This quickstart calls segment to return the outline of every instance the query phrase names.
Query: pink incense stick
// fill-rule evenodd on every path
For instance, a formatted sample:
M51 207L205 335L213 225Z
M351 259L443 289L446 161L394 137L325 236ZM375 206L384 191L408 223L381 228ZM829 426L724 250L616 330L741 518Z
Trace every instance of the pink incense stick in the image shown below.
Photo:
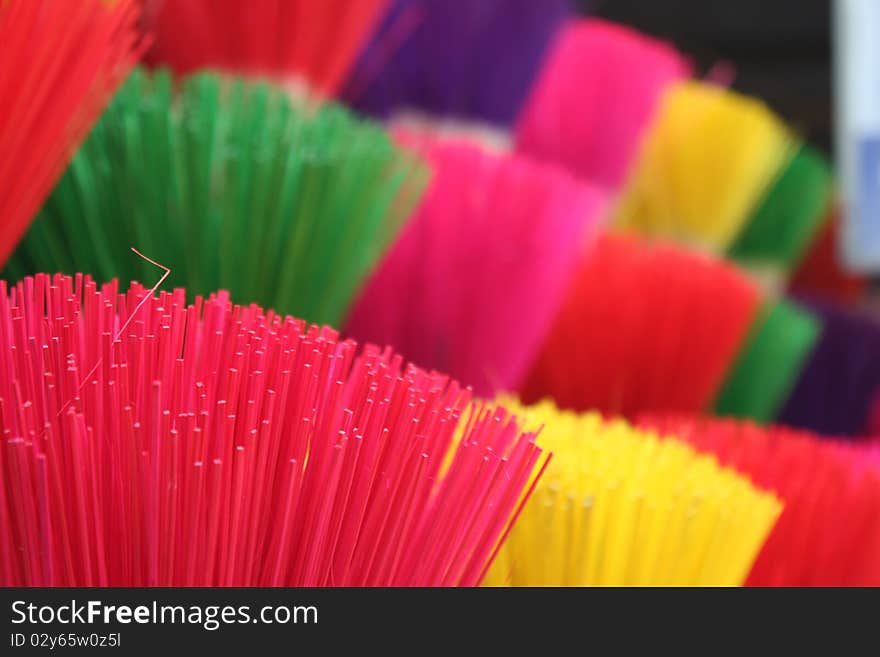
M405 140L418 147L432 166L435 174L421 205L364 290L349 317L346 330L353 337L392 346L413 362L450 373L481 395L518 388L564 296L585 240L591 239L604 205L602 194L555 167L539 165L519 156L493 154L463 140L437 140L411 137Z
M516 133L517 149L534 157L563 164L584 178L613 191L620 188L662 96L668 86L689 76L691 66L673 47L625 27L601 20L571 20L557 36L518 122Z
M184 289L155 294L137 283L123 293L115 281L99 287L90 277L38 274L10 288L0 283L0 586L181 586L476 585L523 502L542 452L504 409L470 404L471 393L444 375L415 368L393 352L338 339L337 332L256 307L233 305L224 291L186 304Z

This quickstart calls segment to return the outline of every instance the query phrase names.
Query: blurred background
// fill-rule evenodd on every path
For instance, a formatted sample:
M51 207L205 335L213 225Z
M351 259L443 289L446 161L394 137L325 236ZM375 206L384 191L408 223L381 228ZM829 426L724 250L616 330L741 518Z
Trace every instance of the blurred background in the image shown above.
M579 11L631 25L651 35L670 40L694 59L698 73L706 72L719 62L729 62L734 68L733 88L763 98L811 141L829 153L832 146L832 69L831 60L832 0L741 0L734 2L722 0L670 0L647 2L640 0L578 0Z
M850 195L856 197L856 179L864 197L857 214L854 201L841 229L845 237L847 229L853 232L849 247L856 254L848 259L845 245L837 245L839 265L849 271L857 259L870 264L854 267L869 278L863 293L863 308L880 315L877 287L876 245L871 238L875 232L873 215L876 172L854 165L847 170L848 180L843 179L835 127L835 105L841 106L842 98L834 98L834 0L795 0L726 2L722 0L667 0L647 3L636 0L577 0L578 11L583 15L597 16L629 25L655 37L670 41L693 60L696 76L716 76L736 90L762 99L808 141L835 162L837 179L842 193L851 185ZM865 14L871 2L853 2L848 5ZM861 51L854 59L864 57Z
M137 470L133 500L149 499L149 527L170 504L193 505L168 479L163 433L203 421L225 469L197 479L237 487L263 472L244 451L267 433L303 436L278 454L299 455L285 476L267 477L265 522L241 522L250 532L272 524L278 499L309 500L284 522L322 520L270 575L329 568L314 581L339 583L334 533L345 527L345 559L367 583L416 561L435 530L469 541L451 556L490 554L505 519L488 516L477 532L476 510L438 502L450 518L418 520L403 506L430 496L444 460L422 461L426 453L447 444L469 393L426 376L442 414L425 405L417 386L395 393L404 360L440 373L544 428L553 458L503 568L523 584L662 583L783 585L880 584L880 330L871 277L880 273L880 86L872 84L880 54L880 0L0 0L0 280L0 348L0 436L32 436L0 444L0 493L5 475L15 511L0 518L0 581L50 581L61 566L43 573L46 519L42 504L11 532L2 523L31 501L41 474L81 471L66 449L40 454L41 420L79 431L71 445L107 453L94 478ZM479 465L480 476L447 499L511 509L521 492L495 490L495 482L527 483L537 455L482 407L467 418L496 439L483 458L473 449L446 472ZM362 362L335 346L336 332L312 330L303 340L256 306L336 329L367 347ZM355 466L366 507L344 490L327 496L295 493L297 483L351 482ZM373 434L375 465L334 450L362 428ZM430 567L443 583L479 581L486 568L474 564ZM161 566L156 529L132 537L150 536L151 580L176 573L182 558ZM154 288L182 288L141 310L158 266L166 272ZM390 541L381 551L352 558L364 536ZM247 545L285 546L287 528L270 541L250 536ZM132 286L127 297L81 276ZM185 305L183 287L191 298L221 291L212 303ZM130 450L108 439L126 421ZM223 565L204 581L239 582ZM52 487L63 521L67 489ZM191 536L219 522L195 517ZM403 537L420 539L405 552L393 543ZM518 462L513 475L490 470ZM122 545L108 525L108 547ZM54 564L73 562L59 549ZM355 415L340 404L363 403Z

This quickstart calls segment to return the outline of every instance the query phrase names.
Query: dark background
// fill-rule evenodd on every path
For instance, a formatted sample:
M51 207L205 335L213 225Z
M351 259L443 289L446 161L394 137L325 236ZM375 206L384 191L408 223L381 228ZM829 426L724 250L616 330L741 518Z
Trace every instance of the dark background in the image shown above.
M649 34L669 40L694 59L698 74L704 73L719 60L730 62L735 68L734 88L760 97L792 123L806 138L827 151L831 148L831 0L577 0L584 12L629 24Z

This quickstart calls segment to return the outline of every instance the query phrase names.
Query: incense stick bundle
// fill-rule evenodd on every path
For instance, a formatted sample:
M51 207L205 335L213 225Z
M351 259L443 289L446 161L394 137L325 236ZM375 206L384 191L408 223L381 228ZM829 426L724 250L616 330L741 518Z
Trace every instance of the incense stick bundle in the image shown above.
M747 417L766 423L776 418L782 406L788 398L817 342L821 331L821 322L805 308L786 300L765 303L759 317L755 322L714 404L714 410L718 415Z
M642 141L667 89L690 74L690 65L673 47L625 27L604 21L591 19L570 21L554 43L517 124L516 145L518 150L531 156L561 164L585 178L612 190L617 190L622 186L639 151Z
M656 418L645 423L658 430L670 432L693 444L698 450L713 454L726 466L732 467L747 476L758 486L775 492L783 501L784 509L745 582L753 586L818 586L879 585L880 574L880 471L868 451L802 432L781 427L761 428L746 422L704 419Z
M548 45L571 11L571 0L482 0L478 2L450 2L446 0L395 0L349 78L344 96L358 110L384 118L401 109L416 110L433 115L448 116L501 126L512 124L538 71Z
M519 386L568 287L582 244L591 237L604 203L600 193L555 167L546 167L517 156L493 154L465 141L408 136L409 143L424 153L434 170L434 177L421 205L363 291L346 323L346 332L357 339L392 345L413 363L448 372L483 396Z
M822 325L821 336L778 418L782 423L828 435L858 436L866 430L872 398L880 388L880 324L871 316L806 297L798 299L820 318Z
M423 189L425 172L412 155L396 147L379 127L358 120L342 108L328 104L314 111L292 104L283 92L267 84L236 80L226 84L214 75L202 74L184 80L177 96L169 74L136 72L118 93L39 215L8 268L7 276L15 277L40 271L89 272L106 279L143 280L151 275L148 264L125 255L133 244L169 266L192 293L207 293L218 288L229 289L236 298L246 298L313 321L338 325L352 298L401 227Z
M304 80L321 95L332 96L337 94L363 46L380 22L389 0L247 0L161 0L149 25L155 41L147 57L153 64L167 66L180 75L208 68L237 73L260 74Z
M834 204L823 221L817 235L791 277L790 289L796 293L808 295L840 303L847 306L856 304L863 297L868 285L868 279L847 270L842 264L840 241L840 215L838 206Z
M815 235L829 208L832 188L830 168L823 155L806 144L802 144L793 157L786 165L728 251L731 257L747 265L760 266L773 265L787 273L799 262Z
M866 433L871 438L873 443L880 445L880 389L873 396L870 405ZM878 458L880 460L880 449L877 450Z
M622 420L606 420L593 413L580 415L557 410L550 401L520 410L535 426L543 423L542 444L555 453L545 474L504 545L487 578L487 584L520 586L659 585L663 586L704 585L741 586L781 510L778 500L752 486L748 480L678 441L652 432L634 428Z
M10 288L0 282L0 585L169 586L478 585L502 536L527 494L542 452L506 411L479 403L468 410L470 393L446 376L417 369L389 351L339 340L336 332L252 306L233 306L226 291L187 304L183 289L157 295L136 283L124 293L114 281L99 288L91 278L37 275Z
M647 242L636 236L611 233L601 236L594 249L586 252L571 287L522 391L527 404L551 396L561 407L577 410L593 410L628 417L645 410L701 412L712 403L747 335L759 307L759 292L734 266L671 244Z
M690 82L677 85L667 92L628 181L617 211L616 224L650 235L662 235L722 252L730 246L792 153L793 139L785 124L759 101L707 83Z
M116 86L134 64L142 48L135 29L138 12L135 0L119 0L111 4L100 0L4 0L0 5L0 170L0 266L5 262L64 168L71 154L86 134Z

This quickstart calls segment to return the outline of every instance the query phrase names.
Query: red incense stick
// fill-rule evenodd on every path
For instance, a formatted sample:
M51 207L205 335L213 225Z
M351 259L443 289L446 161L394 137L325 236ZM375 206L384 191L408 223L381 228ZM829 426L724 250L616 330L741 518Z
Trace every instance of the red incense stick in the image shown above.
M0 161L0 268L6 260L63 170L71 153L86 134L115 87L133 66L143 48L136 31L138 3L133 0L120 0L110 3L99 0L8 0L0 3Z

